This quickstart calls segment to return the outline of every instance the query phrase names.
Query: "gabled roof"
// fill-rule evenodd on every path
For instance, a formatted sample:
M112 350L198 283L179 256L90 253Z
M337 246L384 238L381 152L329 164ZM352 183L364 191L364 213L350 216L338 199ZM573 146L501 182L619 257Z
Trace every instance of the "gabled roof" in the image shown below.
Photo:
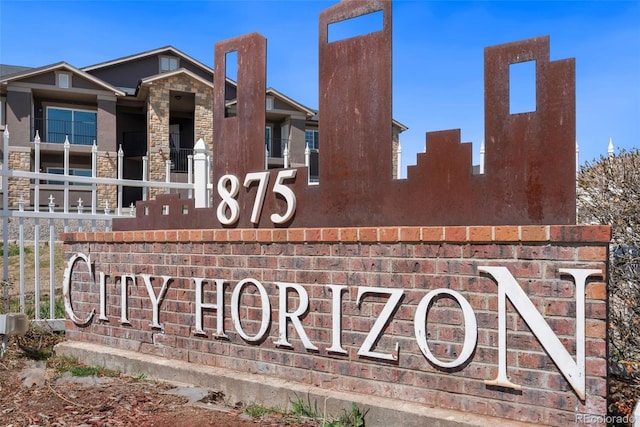
M1 78L25 71L31 69L32 67L19 66L4 64L0 64L0 78Z
M169 45L167 46L119 58L81 68L85 71L90 71L124 63L132 61L151 56L155 56L159 54L166 53L179 57L195 64L213 73L213 69L210 67L187 55L174 47Z
M159 80L165 79L172 76L183 74L185 74L194 79L212 88L213 88L213 83L184 68L179 68L172 71L160 73L147 77L141 80L139 84L149 84Z
M271 95L277 97L298 109L304 112L309 116L312 116L316 114L315 110L305 106L302 104L292 99L278 91L270 87L271 88L267 88L266 93L267 95Z
M68 71L81 77L117 95L122 96L126 95L123 91L77 68L65 62L56 63L36 68L32 68L0 78L0 83L5 84L12 81L15 81L50 72L60 70Z
M393 119L392 122L393 125L399 128L400 132L403 132L409 129L407 126L401 123L395 119Z

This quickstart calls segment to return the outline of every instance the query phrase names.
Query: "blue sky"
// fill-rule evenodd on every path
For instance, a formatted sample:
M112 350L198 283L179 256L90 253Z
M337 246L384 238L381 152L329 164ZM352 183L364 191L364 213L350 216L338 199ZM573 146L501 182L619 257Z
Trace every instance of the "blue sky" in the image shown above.
M551 37L551 60L576 57L577 133L581 164L605 154L610 137L617 148L640 147L640 1L563 1L509 2L417 1L399 0L393 3L393 55L394 117L410 128L401 137L404 166L415 163L415 153L424 149L426 131L461 128L463 142L472 142L475 162L484 136L483 87L483 49L487 46L543 35ZM0 0L0 63L35 67L61 61L82 67L164 46L171 45L209 66L213 66L213 45L217 41L255 31L267 37L267 84L311 108L318 108L318 14L336 1L58 1Z

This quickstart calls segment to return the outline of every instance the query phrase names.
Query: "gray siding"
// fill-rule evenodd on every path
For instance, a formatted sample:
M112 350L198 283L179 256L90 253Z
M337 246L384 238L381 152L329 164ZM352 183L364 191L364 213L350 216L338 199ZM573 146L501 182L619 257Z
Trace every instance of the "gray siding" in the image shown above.
M31 101L32 95L28 92L23 92L13 91L9 89L7 92L7 100L6 104L7 108L7 123L11 136L11 145L18 146L29 146L34 137L30 135L31 123Z

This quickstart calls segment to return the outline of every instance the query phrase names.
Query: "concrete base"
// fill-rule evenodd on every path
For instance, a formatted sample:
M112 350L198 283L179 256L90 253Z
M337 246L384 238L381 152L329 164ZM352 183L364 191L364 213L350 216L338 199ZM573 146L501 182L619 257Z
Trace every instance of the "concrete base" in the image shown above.
M134 376L142 374L151 379L187 384L223 392L227 403L232 405L239 402L260 404L269 407L290 409L291 403L302 399L320 413L337 416L346 411L350 412L352 403L356 404L361 412L365 414L365 422L367 427L398 425L405 427L420 427L429 426L436 427L483 426L508 423L511 427L523 427L532 425L512 421L429 407L418 404L374 396L325 389L266 376L229 370L176 360L83 342L66 341L55 346L56 354L72 357L89 366L101 366Z

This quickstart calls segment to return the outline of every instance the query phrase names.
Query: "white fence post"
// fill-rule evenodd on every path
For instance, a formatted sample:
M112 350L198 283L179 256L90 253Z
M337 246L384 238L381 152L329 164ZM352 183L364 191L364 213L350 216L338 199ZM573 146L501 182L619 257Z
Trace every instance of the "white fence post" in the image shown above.
M64 150L64 169L63 173L65 177L69 177L69 157L70 143L68 139L68 135L67 135L63 144ZM68 213L69 199L69 181L65 180L64 183L63 209L64 213ZM65 228L65 232L67 231Z
M9 142L9 135L8 126L6 126L3 135L3 163L2 170L3 208L4 209L8 209L8 176L4 174L9 168L8 156ZM8 252L8 217L3 217L3 249L3 283L7 283L9 278ZM8 313L9 305L9 292L8 288L5 284L3 294L5 305L4 310ZM7 342L6 336L3 336L2 341L2 354L4 354Z
M206 145L201 137L194 146L194 188L195 208L208 207L207 187L208 181L208 171L207 164Z
M289 147L288 140L285 140L285 145L283 153L284 163L284 167L285 169L289 168Z
M143 159L143 164L142 179L143 183L148 181L148 156L143 156L142 161ZM148 188L143 186L142 191L142 201L146 201L148 197Z
M171 180L171 167L172 161L170 160L166 160L165 163L165 182L170 184ZM165 193L165 194L169 194L170 192L170 188L166 186Z
M188 161L187 160L188 170L188 181L189 185L194 183L193 178L193 154L189 154L187 157ZM189 188L188 193L188 198L193 198L193 190Z
M96 142L94 139L92 149L92 178L97 178L97 153L98 155ZM97 184L93 182L92 187L92 200L91 211L94 216L97 212Z
M483 141L480 148L480 159L479 172L480 174L484 174L485 160L485 146L484 139Z
M121 144L117 153L118 157L118 167L117 172L118 180L123 180L123 163L124 153ZM123 190L122 185L117 185L117 215L122 215L122 192Z

